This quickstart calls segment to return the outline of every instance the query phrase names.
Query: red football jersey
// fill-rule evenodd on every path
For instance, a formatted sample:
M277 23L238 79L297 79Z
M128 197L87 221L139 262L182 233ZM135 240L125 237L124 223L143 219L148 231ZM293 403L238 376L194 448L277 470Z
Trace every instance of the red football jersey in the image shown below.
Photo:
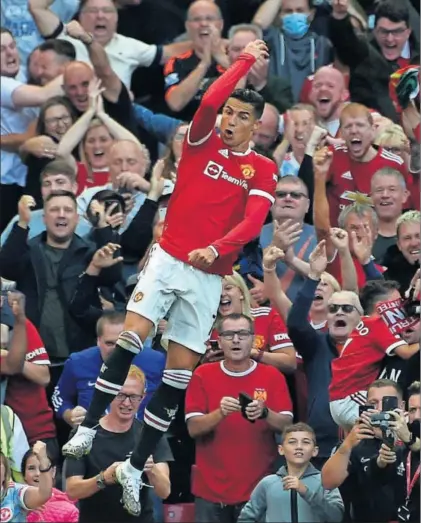
M277 456L277 447L274 437L274 432L270 429L266 420L261 420L251 423L242 417L241 413L234 413L229 415L218 424L210 437L204 437L196 440L196 470L192 490L193 494L216 503L234 504L249 500L252 491L256 485L265 475L269 474ZM274 411L292 416L292 404L285 379L279 371L272 367L254 362L246 372L234 373L225 369L224 362L218 362L201 365L194 373L186 394L185 413L186 419L207 414L219 408L222 397L227 396L238 398L240 392L246 393L253 398L265 401L268 408Z
M329 388L330 401L338 400L360 391L365 391L368 387L377 377L381 368L381 363L385 355L392 355L399 346L407 345L405 341L399 336L393 335L381 317L377 316L365 317L351 333L342 350L340 356L331 362L332 374L331 384Z
M343 280L339 256L336 252L334 259L328 264L327 268L327 272L334 276L341 285ZM360 289L365 285L366 281L366 276L363 268L361 264L357 259L353 257L354 265L356 270L358 285ZM379 272L383 273L385 269L381 266L377 264L374 264Z
M284 321L277 311L270 307L258 307L250 310L252 316L254 320L255 339L253 348L267 352L287 348L293 348L293 345L288 334ZM218 337L217 331L213 330L209 341L216 341Z
M232 269L240 249L250 239L225 242L221 240L245 218L247 205L253 200L264 200L267 205L266 214L274 200L274 194L277 178L275 164L270 160L250 150L242 154L231 152L213 129L208 138L199 144L191 145L187 139L184 143L182 156L177 171L177 182L168 206L163 234L160 243L163 249L176 258L188 263L188 255L192 250L213 245L220 255L207 271L223 275L232 274Z
M377 155L369 162L358 162L351 159L345 146L337 146L333 148L333 157L328 178L327 194L330 207L330 216L332 228L337 226L337 220L340 213L343 208L353 203L356 198L356 193L360 193L367 196L371 193L370 181L375 172L384 167L391 167L401 172L407 181L408 187L412 186L411 185L408 173L403 160L398 156L383 149L379 148Z
M29 442L31 445L38 440L56 437L56 431L53 419L53 413L48 403L45 389L41 386L27 379L22 374L9 377L7 385L5 403L17 414L21 421ZM27 351L25 361L39 365L49 365L50 361L42 340L36 328L28 319L26 324L27 336Z

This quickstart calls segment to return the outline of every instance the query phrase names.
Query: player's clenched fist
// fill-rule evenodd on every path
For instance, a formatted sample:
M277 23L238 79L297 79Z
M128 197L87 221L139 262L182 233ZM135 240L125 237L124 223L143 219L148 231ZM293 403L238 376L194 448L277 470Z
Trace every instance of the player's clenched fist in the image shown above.
M245 47L244 52L245 53L250 54L256 58L256 60L260 58L265 58L266 60L269 56L269 53L268 48L265 42L261 40L256 40L252 42L251 42Z
M211 266L215 260L216 256L215 252L211 248L207 247L208 248L192 250L189 254L189 262L196 267L200 269L205 269Z

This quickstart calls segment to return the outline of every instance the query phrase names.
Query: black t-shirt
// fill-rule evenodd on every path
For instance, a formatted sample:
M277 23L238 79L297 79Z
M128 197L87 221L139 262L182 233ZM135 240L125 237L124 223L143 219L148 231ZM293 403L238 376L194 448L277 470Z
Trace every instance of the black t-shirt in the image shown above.
M198 65L200 61L199 57L192 51L186 53L173 58L168 61L164 69L166 97L173 87L178 85L186 79ZM213 61L202 81L198 91L189 103L185 106L183 110L173 114L178 118L185 121L190 121L198 108L203 95L216 78L223 74L225 70Z
M393 490L393 486L379 486L378 482L374 483L371 479L370 474L371 461L377 459L382 440L375 439L373 440L364 440L356 447L352 451L348 467L348 476L341 488L341 492L348 512L350 504L350 509L353 522L379 522L390 521L395 513L395 508Z
M418 352L409 359L403 359L398 356L387 356L383 361L383 367L378 379L388 379L398 383L405 394L412 382L420 380L420 353Z
M122 87L117 102L111 102L104 97L103 96L104 105L104 109L107 114L121 125L137 136L137 131L133 109L131 100L126 86L122 83Z
M115 462L125 461L133 450L140 435L142 423L135 420L130 430L124 433L112 433L99 426L90 454L79 460L68 458L66 462L66 478L74 476L82 476L85 480L96 476ZM153 523L153 508L148 487L144 487L139 494L142 508L140 516L131 516L123 507L120 501L122 495L121 486L113 485L102 490L88 498L80 500L79 505L80 510L79 523L109 523L124 522ZM172 461L173 457L165 435L159 443L153 456L155 463Z

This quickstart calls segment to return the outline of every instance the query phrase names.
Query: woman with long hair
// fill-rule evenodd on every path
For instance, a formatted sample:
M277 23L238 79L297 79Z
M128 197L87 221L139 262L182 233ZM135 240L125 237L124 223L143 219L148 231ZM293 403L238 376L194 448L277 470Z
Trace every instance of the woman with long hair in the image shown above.
M40 174L46 165L57 156L58 143L75 121L76 117L74 110L67 98L60 96L56 96L51 98L41 107L36 128L36 135L23 143L19 151L23 161L28 166L25 190L25 194L30 195L35 199L36 204L36 208L41 208L43 204L41 193L41 189Z
M13 523L26 523L28 511L37 509L46 503L50 498L52 493L53 481L51 473L52 464L48 459L46 451L46 444L38 440L34 446L33 451L40 463L38 486L29 486L11 482L11 471L9 462L6 456L0 451L0 479L1 495L0 499L1 507L1 520Z
M187 133L189 124L184 122L177 127L167 144L166 150L162 158L164 162L162 177L166 179L170 179L175 183L178 164L181 157L183 144L185 138Z

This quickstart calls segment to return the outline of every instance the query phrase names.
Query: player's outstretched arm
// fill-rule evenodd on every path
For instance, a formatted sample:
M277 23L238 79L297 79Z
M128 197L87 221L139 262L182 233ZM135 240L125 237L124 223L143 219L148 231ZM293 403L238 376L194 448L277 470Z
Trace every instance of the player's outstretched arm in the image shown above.
M231 67L212 84L203 97L200 105L193 118L190 128L188 138L190 144L198 144L210 134L214 128L218 110L229 97L240 79L247 74L257 59L262 56L268 58L268 50L264 41L257 40L248 44L244 51Z

